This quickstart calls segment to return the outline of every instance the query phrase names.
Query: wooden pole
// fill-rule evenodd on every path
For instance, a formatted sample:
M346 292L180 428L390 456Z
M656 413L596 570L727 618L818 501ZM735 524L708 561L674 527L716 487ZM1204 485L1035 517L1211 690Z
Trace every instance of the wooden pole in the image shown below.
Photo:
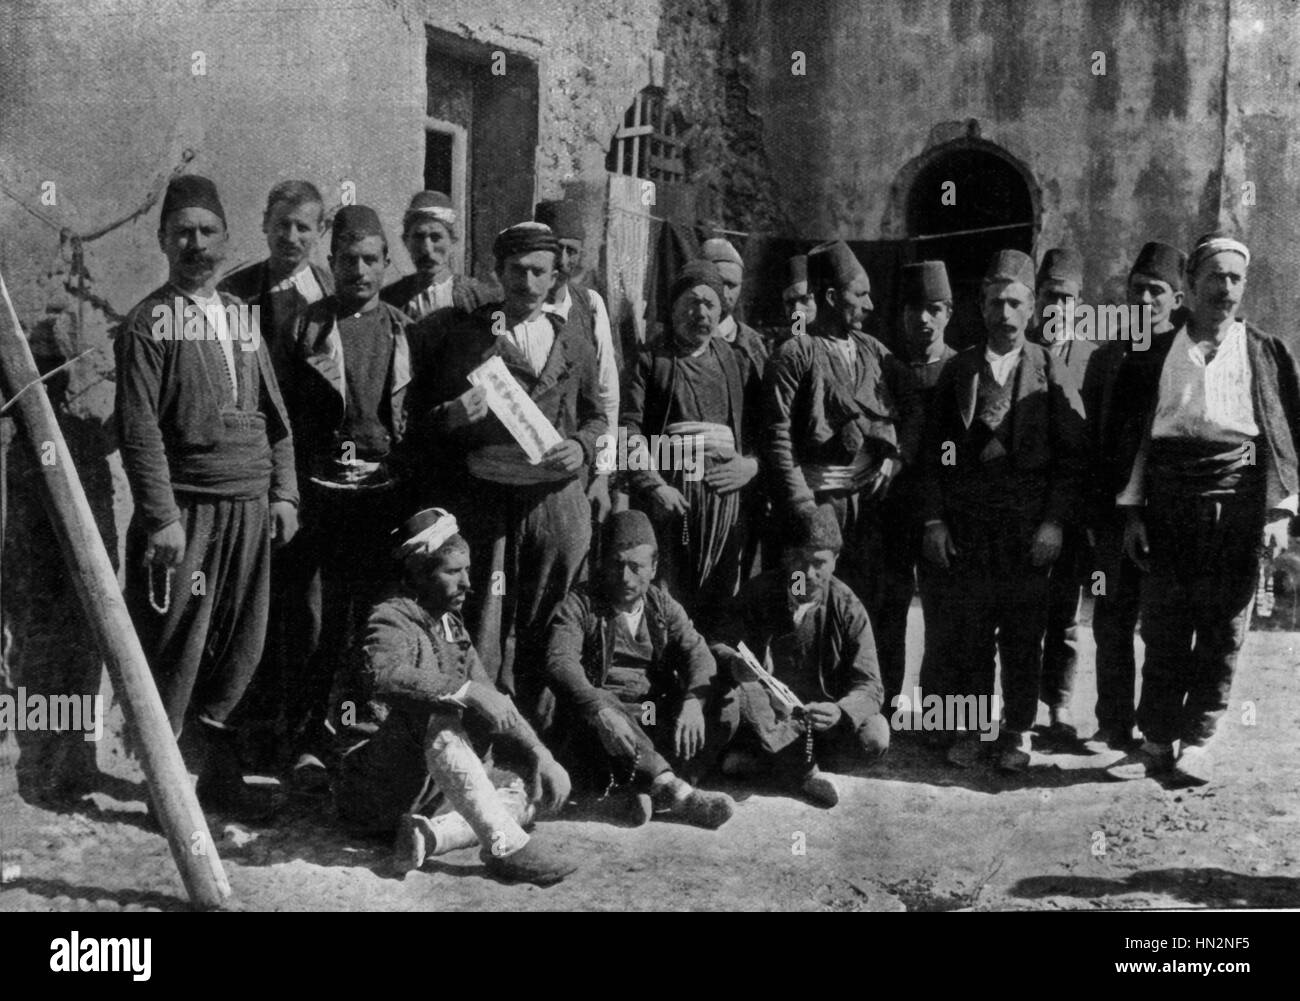
M0 332L0 387L34 456L48 503L47 510L82 605L138 743L141 760L156 812L192 903L204 909L220 908L232 892L180 753L108 555L24 333L0 273L0 289L8 322Z

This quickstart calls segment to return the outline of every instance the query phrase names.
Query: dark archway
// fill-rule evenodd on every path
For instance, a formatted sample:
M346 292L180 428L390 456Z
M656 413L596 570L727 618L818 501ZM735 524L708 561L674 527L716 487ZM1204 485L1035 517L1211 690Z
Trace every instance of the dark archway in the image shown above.
M1019 249L1032 256L1040 219L1038 189L1026 167L999 147L976 136L967 136L931 148L904 167L895 183L890 223L907 240L906 261L940 259L947 265L954 294L954 315L947 334L948 343L959 349L981 340L984 332L979 312L980 280L991 256L1000 249Z

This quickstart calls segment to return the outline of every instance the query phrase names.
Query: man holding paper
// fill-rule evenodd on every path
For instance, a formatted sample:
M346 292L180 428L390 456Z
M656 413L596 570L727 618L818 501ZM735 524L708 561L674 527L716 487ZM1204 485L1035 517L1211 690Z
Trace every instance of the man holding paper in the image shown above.
M542 308L553 282L559 244L549 226L527 221L502 231L495 242L496 273L505 291L505 301L466 313L436 313L412 329L411 441L420 443L412 458L419 466L425 500L461 512L462 535L483 558L475 564L469 620L475 645L491 678L514 696L524 713L543 725L549 715L541 666L546 621L555 605L584 574L591 537L589 506L583 488L600 436L608 429L600 399L595 348L591 340Z

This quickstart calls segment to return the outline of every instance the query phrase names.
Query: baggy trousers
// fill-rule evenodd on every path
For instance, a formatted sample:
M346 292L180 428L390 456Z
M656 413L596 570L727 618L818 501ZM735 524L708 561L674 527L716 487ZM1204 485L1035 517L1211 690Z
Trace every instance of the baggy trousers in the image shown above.
M1078 620L1081 597L1081 569L1088 553L1086 538L1081 530L1074 526L1066 526L1063 531L1062 549L1050 572L1047 614L1043 645L1043 659L1040 683L1040 699L1051 709L1068 709L1074 689L1078 656Z
M154 602L164 608L166 571L142 565L148 533L138 518L132 520L127 539L126 600L174 733L179 735L189 711L223 725L236 708L259 663L265 639L269 606L271 535L268 498L228 499L177 493L186 543L182 564L172 574L168 611L162 615L149 605L151 582Z
M1130 734L1136 722L1136 680L1135 635L1139 614L1142 575L1137 566L1122 553L1123 517L1116 515L1096 530L1096 567L1104 576L1101 582L1103 590L1094 597L1092 626L1096 647L1095 665L1097 697L1095 713L1099 727Z
M1142 635L1146 649L1137 722L1147 740L1159 743L1203 744L1209 740L1226 709L1237 659L1246 636L1257 583L1264 521L1263 504L1256 493L1216 496L1181 496L1169 490L1150 496L1146 513L1151 569L1141 584Z

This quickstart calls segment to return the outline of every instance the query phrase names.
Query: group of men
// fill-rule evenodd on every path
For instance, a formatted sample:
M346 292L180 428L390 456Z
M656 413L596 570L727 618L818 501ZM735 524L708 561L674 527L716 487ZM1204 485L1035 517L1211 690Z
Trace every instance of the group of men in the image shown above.
M960 721L936 733L948 762L969 768L985 750L1008 772L1027 768L1040 698L1056 738L1075 738L1070 711L1081 581L1095 582L1099 743L1123 752L1115 777L1203 772L1246 627L1263 544L1285 547L1295 505L1300 376L1287 346L1236 319L1250 251L1219 234L1199 240L1189 260L1163 243L1144 246L1127 280L1131 302L1149 308L1153 338L1096 345L1060 332L1059 316L1081 293L1082 265L1070 251L995 254L981 286L986 343L957 353L944 343L953 297L942 261L903 268L904 322L896 353L863 330L872 307L870 277L847 245L835 240L790 261L789 335L770 341L737 318L745 262L729 242L714 238L672 279L666 334L625 361L600 294L582 284L583 218L571 202L548 203L495 238L495 289L452 272L458 217L445 194L417 193L402 220L402 238L417 272L386 286L388 235L372 208L344 205L329 222L329 271L310 259L327 226L324 200L308 181L276 184L263 214L269 259L221 277L228 230L213 182L185 175L169 184L158 227L170 278L133 310L117 336L117 422L136 509L128 539L127 599L203 805L255 817L267 809L244 779L237 732L241 702L274 706L284 735L283 764L295 789L333 789L340 816L355 831L395 832L404 864L474 843L499 878L554 883L574 864L529 826L578 790L632 825L659 815L714 829L736 810L729 795L700 787L712 775L767 775L820 806L834 806L839 793L826 772L883 756L902 710L908 609L919 584L926 634L920 688L966 707L993 698L999 660L1003 717L995 742ZM1139 613L1148 652L1136 706L1133 635ZM555 433L531 458L522 435L541 422ZM160 335L159 310L179 312L174 328L195 336Z

